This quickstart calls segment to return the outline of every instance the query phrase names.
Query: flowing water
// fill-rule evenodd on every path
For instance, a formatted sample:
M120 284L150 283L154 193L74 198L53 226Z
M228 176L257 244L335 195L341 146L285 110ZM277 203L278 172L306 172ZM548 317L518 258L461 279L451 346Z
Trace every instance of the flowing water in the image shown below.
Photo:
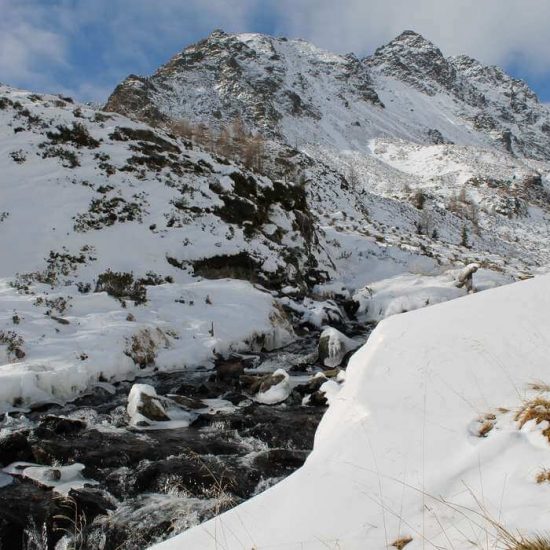
M315 359L319 334L311 331L283 350L244 356L247 374L269 373L283 367L289 374L293 390L288 399L279 405L263 405L252 401L234 380L221 380L209 369L154 375L138 380L153 386L159 395L176 394L209 406L196 412L194 421L188 428L166 423L167 429L141 429L129 426L126 410L127 399L132 383L100 384L91 393L65 405L48 405L32 411L5 416L0 423L0 549L57 549L124 550L145 548L210 518L268 488L300 467L312 449L315 430L326 408L321 402L314 406L302 406L302 400L311 376L322 369ZM369 331L355 325L348 325L347 332L363 343Z

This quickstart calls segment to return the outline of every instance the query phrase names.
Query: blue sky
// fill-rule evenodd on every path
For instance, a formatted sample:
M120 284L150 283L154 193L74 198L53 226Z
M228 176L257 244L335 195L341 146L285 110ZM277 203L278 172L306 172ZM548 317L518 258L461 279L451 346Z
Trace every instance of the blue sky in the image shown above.
M185 46L205 36L215 28L239 32L259 32L305 38L322 47L342 53L351 51L364 56L406 29L414 29L433 41L448 55L466 53L486 63L500 65L515 76L525 79L544 101L550 102L550 34L546 31L550 20L550 2L544 0L325 0L0 0L0 82L38 91L61 92L85 101L103 101L118 82L130 73L149 74Z

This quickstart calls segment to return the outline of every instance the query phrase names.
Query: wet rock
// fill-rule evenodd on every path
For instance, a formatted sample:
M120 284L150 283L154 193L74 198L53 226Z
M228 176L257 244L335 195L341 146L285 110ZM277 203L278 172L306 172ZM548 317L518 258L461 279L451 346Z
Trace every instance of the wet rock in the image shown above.
M71 435L79 432L86 428L86 423L81 420L58 416L48 415L40 422L39 426L35 429L34 434L39 437L45 437L51 434L64 435Z
M82 514L88 523L92 522L98 515L106 515L108 512L116 509L116 505L112 496L108 493L100 489L86 487L79 489L71 489L68 496L73 499L76 504L78 514Z
M241 375L239 379L240 386L248 393L252 395L258 392L261 384L264 377L261 375Z
M6 466L14 462L31 462L33 458L32 448L28 440L29 431L18 431L4 436L0 440L0 466Z
M138 493L151 492L165 492L173 488L183 489L191 495L199 497L222 490L244 497L251 495L259 479L258 475L245 468L235 468L230 457L219 458L207 455L202 456L191 454L174 457L153 463L145 463L136 470L134 488Z
M257 455L254 459L253 466L262 472L263 477L278 477L283 475L287 475L299 468L303 465L309 453L309 451L288 449L271 449Z
M196 385L186 383L182 383L174 392L174 394L186 396L199 399L214 397L215 392L208 385L203 383Z
M236 384L243 373L244 375L244 364L242 360L238 359L234 360L230 360L218 362L215 366L216 380L218 382L229 384Z
M224 394L221 396L224 400L228 401L234 405L237 406L250 401L249 398L241 393L233 391L234 392L228 392Z
M99 480L105 478L106 470L133 466L143 460L156 461L171 455L178 455L187 449L192 449L199 454L236 454L242 451L242 445L238 442L225 441L214 433L209 438L208 434L203 434L196 429L182 428L169 430L148 431L146 435L130 431L119 433L100 432L96 430L88 430L71 437L57 437L37 440L32 446L34 461L44 464L81 462L87 466L83 476ZM217 415L211 415L213 421L218 421Z
M320 388L328 379L324 373L320 373L310 379L306 384L301 384L296 386L295 390L303 396L317 392Z
M57 541L61 538L64 529L70 530L71 510L61 499L55 497L51 491L43 489L29 482L21 482L16 482L0 490L0 547L11 550L20 550L32 548L38 548L46 550L53 550Z
M333 369L327 369L323 371L322 375L328 379L336 378L334 379L336 379L340 376L343 371L339 368L335 368ZM353 352L347 352L349 353L345 355L353 354ZM345 357L343 363L346 363L346 359Z
M312 448L315 431L322 414L319 410L306 408L299 406L291 406L285 403L284 408L253 403L233 413L222 415L226 431L237 431L241 437L254 437L270 447L288 447L297 449L308 450ZM217 415L202 415L200 419L200 425L205 427L219 422L221 418Z
M307 405L311 406L324 407L328 405L328 400L324 391L318 390L311 394L307 402Z
M206 405L199 399L187 397L182 395L172 394L168 394L167 398L179 405L187 409L191 409L193 410L205 408Z

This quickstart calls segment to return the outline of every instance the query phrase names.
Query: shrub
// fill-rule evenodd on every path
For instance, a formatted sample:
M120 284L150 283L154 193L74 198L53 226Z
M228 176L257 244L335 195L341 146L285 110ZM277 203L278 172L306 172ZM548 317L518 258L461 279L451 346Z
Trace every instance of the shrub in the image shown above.
M100 146L100 142L92 137L84 124L78 122L73 124L72 127L61 125L57 126L56 132L47 132L47 136L53 144L68 143L78 147L96 148Z
M106 226L110 226L117 222L138 221L142 221L142 207L144 200L141 195L133 195L134 201L130 202L119 196L113 197L102 196L99 198L92 199L87 212L79 214L75 217L74 231L85 232L91 229L101 229Z
M75 168L80 166L78 155L73 151L67 150L60 146L56 147L50 146L45 148L42 154L42 158L60 158L64 167L71 168Z
M95 292L105 292L109 295L117 299L125 306L124 299L133 300L135 305L144 304L147 298L146 293L146 288L141 280L135 281L132 273L124 272L113 272L109 270L99 275L96 285Z
M167 337L161 329L157 328L153 330L145 328L134 334L131 338L127 339L127 345L124 354L131 358L135 364L142 368L154 365L159 347L169 347L169 341Z
M416 209L422 210L426 201L426 197L425 193L421 190L417 190L414 194L412 198L412 202Z
M26 156L22 150L17 150L19 151L14 151L10 153L11 158L16 162L16 163L21 164L26 161Z
M12 358L14 357L18 359L25 357L25 353L22 348L24 342L22 337L13 331L0 331L0 345L3 345L7 347L8 356Z
M521 428L528 422L534 420L537 425L543 422L548 422L550 426L550 401L541 397L538 397L524 403L520 410L516 413L515 420L519 422L519 427ZM550 427L545 428L542 433L550 442Z
M48 308L46 314L47 315L52 315L52 313L56 312L60 315L64 314L70 307L70 301L73 299L70 297L66 298L62 297L52 298L42 297L38 297L34 302L34 306L42 306Z

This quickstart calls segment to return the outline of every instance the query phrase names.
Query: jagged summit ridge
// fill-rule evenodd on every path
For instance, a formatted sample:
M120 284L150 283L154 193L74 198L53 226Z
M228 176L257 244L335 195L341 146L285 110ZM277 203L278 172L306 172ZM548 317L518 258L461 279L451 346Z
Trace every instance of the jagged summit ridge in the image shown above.
M324 51L303 40L291 40L256 34L228 34L216 30L207 38L184 49L149 78L130 76L116 89L107 102L106 109L119 112L152 122L167 118L189 117L215 125L239 117L250 126L272 135L280 133L281 121L285 118L306 118L319 120L324 116L326 98L319 98L319 92L324 88L332 95L340 96L339 102L365 102L381 107L381 102L373 88L368 74L356 56L341 56Z
M383 74L394 77L418 88L430 95L434 95L438 89L433 85L435 84L447 89L452 87L456 79L456 71L444 56L440 49L421 35L413 31L407 30L385 45L377 49L373 55L365 59L366 66L370 68L375 67L379 68Z
M550 113L524 82L513 78L497 67L488 67L467 56L446 57L436 45L414 31L406 31L361 61L354 54L342 55L327 52L303 40L257 34L232 34L217 30L203 40L184 49L149 77L130 76L117 87L107 102L106 109L154 124L183 119L220 129L239 118L249 130L303 149L317 147L368 152L370 138L388 137L421 143L442 142L497 148L519 156L540 159L550 159Z

